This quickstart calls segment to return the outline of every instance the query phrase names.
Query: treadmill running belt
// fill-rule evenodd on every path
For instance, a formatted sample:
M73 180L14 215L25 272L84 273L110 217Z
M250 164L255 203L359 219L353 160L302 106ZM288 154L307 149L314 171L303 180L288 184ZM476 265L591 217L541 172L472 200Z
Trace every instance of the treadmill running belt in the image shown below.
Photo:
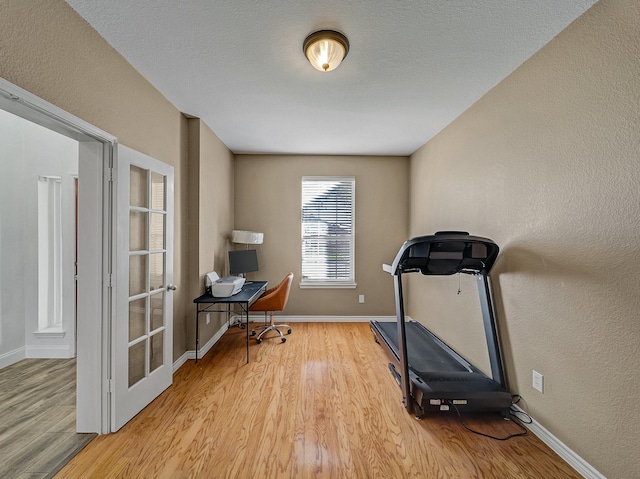
M409 373L411 380L411 395L422 411L417 413L420 417L424 411L438 409L449 401L457 401L457 407L463 410L500 410L506 418L511 402L511 396L503 387L469 363L418 322L408 320L405 324ZM397 322L380 322L373 320L371 324L374 332L386 345L387 350L391 353L398 363L389 365L394 375L400 375L401 371L396 368L399 364L399 350L397 338Z
M461 372L466 373L471 372L471 369L467 368L455 359L427 335L423 331L415 322L406 322L407 350L409 367L420 376L430 373L440 373ZM385 338L394 348L396 355L398 350L397 329L397 322L376 322L376 326L384 334Z

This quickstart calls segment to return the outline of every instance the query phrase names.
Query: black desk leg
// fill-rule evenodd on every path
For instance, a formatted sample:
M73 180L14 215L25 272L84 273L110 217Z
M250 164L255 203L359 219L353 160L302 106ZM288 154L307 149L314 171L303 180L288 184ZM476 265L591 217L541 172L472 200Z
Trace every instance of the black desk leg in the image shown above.
M199 315L200 311L198 305L196 308L196 336L195 357L195 361L197 365L198 359L199 339Z
M247 303L245 311L246 317L246 353L247 365L249 362L249 311L249 307L248 303Z

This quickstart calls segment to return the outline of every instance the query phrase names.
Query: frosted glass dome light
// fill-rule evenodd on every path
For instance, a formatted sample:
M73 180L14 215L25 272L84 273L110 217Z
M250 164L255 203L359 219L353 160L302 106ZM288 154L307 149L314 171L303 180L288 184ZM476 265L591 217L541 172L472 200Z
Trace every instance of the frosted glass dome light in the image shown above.
M338 67L347 55L349 50L349 40L342 34L332 30L322 30L310 34L305 40L303 44L303 50L308 60L315 69L324 72L331 71Z

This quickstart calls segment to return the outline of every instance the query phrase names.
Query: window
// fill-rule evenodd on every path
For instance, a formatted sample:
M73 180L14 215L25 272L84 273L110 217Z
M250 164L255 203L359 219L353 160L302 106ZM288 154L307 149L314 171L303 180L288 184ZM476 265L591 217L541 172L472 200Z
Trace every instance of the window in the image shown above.
M63 236L62 205L62 178L55 176L39 176L37 189L38 195L38 332L52 328L62 328L63 306L62 302L63 296L62 286L63 282Z
M316 287L355 288L354 246L355 194L355 177L302 177L302 276L301 287Z

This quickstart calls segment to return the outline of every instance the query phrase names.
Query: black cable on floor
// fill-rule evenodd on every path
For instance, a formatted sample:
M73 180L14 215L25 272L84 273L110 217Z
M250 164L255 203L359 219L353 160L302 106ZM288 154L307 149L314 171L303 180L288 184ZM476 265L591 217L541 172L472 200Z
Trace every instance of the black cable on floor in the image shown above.
M510 408L510 412L511 416L515 418L519 421L524 424L532 424L533 420L530 415L528 415L525 411L514 408L515 405L519 403L521 399L521 395L515 394L517 395L512 395L512 404Z
M469 427L465 422L457 406L456 405L452 405L458 415L458 416L463 427L467 430L472 433L492 439L500 441L505 441L517 437L526 436L528 432L527 428L523 425L519 417L514 414L514 412L520 412L510 409L510 413L513 419L514 423L520 427L522 431L518 433L510 434L506 436L502 437L495 436L475 430Z

